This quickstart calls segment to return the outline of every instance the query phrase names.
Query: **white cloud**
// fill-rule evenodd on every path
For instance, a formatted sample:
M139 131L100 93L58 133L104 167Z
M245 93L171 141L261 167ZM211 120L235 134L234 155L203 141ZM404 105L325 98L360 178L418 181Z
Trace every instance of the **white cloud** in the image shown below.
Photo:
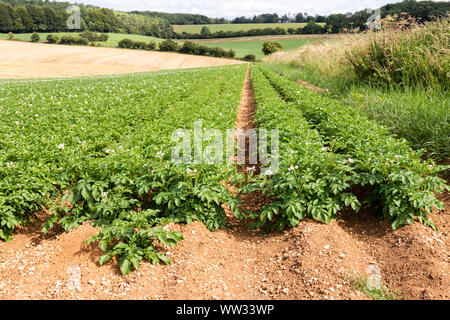
M232 18L238 16L251 16L255 14L268 13L279 13L277 14L306 12L311 15L318 14L324 14L352 12L369 8L375 9L388 3L399 2L398 0L361 0L357 1L339 0L279 0L275 1L271 0L198 0L194 1L190 0L154 0L150 1L138 0L75 0L79 3L90 4L125 11L142 10L177 13L197 13L213 17L223 17Z

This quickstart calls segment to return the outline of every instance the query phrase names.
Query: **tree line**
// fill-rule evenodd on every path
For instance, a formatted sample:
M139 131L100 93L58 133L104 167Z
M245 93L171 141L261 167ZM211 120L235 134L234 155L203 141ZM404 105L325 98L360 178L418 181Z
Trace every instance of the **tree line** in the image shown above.
M24 0L0 0L0 32L12 32L16 33L37 32L60 32L69 31L67 27L67 20L70 15L65 11L71 4L67 2L54 2L35 0L28 1ZM79 4L81 20L80 30L88 30L98 32L109 33L107 32L137 34L165 38L169 38L173 37L173 30L169 22L165 19L158 17L151 17L141 14L121 12L105 8L101 8L89 5L87 6Z
M244 37L260 36L273 35L285 35L289 34L293 35L298 34L298 35L305 34L322 34L326 33L326 28L323 26L314 22L315 21L309 21L305 26L297 28L284 28L280 27L272 28L255 29L238 31L222 31L212 32L206 25L202 28L200 33L192 33L184 32L180 33L174 32L174 38L179 39L210 39L221 38Z

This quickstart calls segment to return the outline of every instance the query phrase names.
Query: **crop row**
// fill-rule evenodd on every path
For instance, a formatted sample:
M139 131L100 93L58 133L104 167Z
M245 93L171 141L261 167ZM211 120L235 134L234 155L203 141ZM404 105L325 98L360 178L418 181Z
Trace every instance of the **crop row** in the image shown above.
M102 264L117 255L122 272L127 275L143 259L156 263L160 261L170 262L165 256L155 248L156 242L173 246L182 238L181 234L164 229L164 225L170 222L203 221L211 231L225 226L225 214L221 204L235 201L220 182L233 171L226 165L174 165L171 160L172 134L177 128L192 129L195 121L202 120L205 128L227 129L233 127L245 72L245 65L207 69L101 78L87 78L80 80L6 82L0 89L0 111L2 115L0 122L0 238L10 241L14 228L35 220L36 216L44 213L47 217L43 227L45 233L58 223L68 231L87 221L100 228L90 241L97 241L105 254L99 259Z
M425 161L420 158L421 153L414 152L406 141L395 138L388 134L385 128L373 121L368 119L354 110L327 96L319 95L299 86L295 83L268 70L261 65L256 68L263 73L270 84L279 94L278 102L282 97L287 116L278 116L278 125L284 129L291 127L291 118L295 118L296 123L302 123L306 120L309 126L319 133L322 139L323 149L334 154L338 163L346 162L347 167L346 178L338 181L344 182L352 188L363 187L370 195L363 200L379 208L380 215L391 220L394 229L407 224L412 224L416 218L430 226L435 227L428 217L434 206L442 210L443 204L435 198L434 192L441 192L448 188L445 183L437 174L446 168L440 166L436 166L431 160ZM301 137L305 132L298 126L297 130ZM265 88L256 86L256 95ZM256 77L256 83L263 81L259 75ZM298 162L304 163L304 156ZM311 164L314 169L318 164ZM282 117L287 118L283 122ZM317 151L311 151L315 155Z
M249 190L259 189L264 191L266 197L273 199L271 203L263 207L259 215L259 220L255 227L264 227L267 231L274 228L280 230L286 227L297 225L299 221L307 217L328 222L337 218L337 214L344 206L351 206L358 211L360 204L358 200L352 193L346 191L351 185L352 181L353 169L348 159L339 154L331 152L317 130L311 127L294 104L285 102L272 87L269 82L258 68L253 68L251 74L257 108L255 119L259 127L270 130L279 128L280 145L279 152L280 167L277 173L250 185Z

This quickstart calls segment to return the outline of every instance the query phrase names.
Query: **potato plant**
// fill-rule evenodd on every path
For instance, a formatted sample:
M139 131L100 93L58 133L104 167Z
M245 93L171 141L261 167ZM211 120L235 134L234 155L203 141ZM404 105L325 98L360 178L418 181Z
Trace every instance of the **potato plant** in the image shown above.
M448 188L444 180L436 175L447 167L435 165L432 160L425 161L421 159L421 152L413 151L406 140L393 137L389 135L387 129L360 114L355 110L342 104L334 99L314 93L260 66L261 70L283 99L293 104L298 111L321 135L331 151L349 161L353 170L351 184L367 188L370 192L370 196L364 200L379 207L381 216L390 219L394 229L412 223L417 219L435 228L428 216L435 206L443 210L443 203L437 200L433 192L441 192Z

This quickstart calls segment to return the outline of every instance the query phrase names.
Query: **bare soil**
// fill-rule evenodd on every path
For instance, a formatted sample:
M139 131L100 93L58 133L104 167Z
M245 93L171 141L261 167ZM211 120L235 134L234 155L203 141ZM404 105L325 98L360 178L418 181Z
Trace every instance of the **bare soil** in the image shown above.
M395 231L391 229L389 221L378 221L370 208L364 208L360 213L342 212L340 220L326 224L310 220L302 221L296 228L269 234L249 230L247 222L239 222L229 216L230 229L210 233L201 222L188 225L168 225L169 229L182 232L185 238L176 248L165 249L172 262L172 266L143 264L140 269L126 277L122 276L115 261L100 267L97 262L102 250L94 246L89 247L81 242L95 233L95 229L86 224L69 233L55 231L48 235L41 234L39 225L18 229L11 243L0 243L0 299L256 299L368 299L367 295L351 287L350 277L365 276L370 266L375 266L380 269L384 286L397 291L399 298L412 299L450 299L449 239L450 235L450 194L439 196L446 204L446 210L439 214L435 212L430 216L440 230L434 231L418 223ZM247 75L236 128L251 128L253 123L251 114L255 112L251 83ZM260 198L245 200L244 206L255 208L262 202Z
M83 46L72 46L0 40L0 78L44 78L89 76L119 74L162 70L218 66L243 63L237 60L163 52L112 48L102 48Z

